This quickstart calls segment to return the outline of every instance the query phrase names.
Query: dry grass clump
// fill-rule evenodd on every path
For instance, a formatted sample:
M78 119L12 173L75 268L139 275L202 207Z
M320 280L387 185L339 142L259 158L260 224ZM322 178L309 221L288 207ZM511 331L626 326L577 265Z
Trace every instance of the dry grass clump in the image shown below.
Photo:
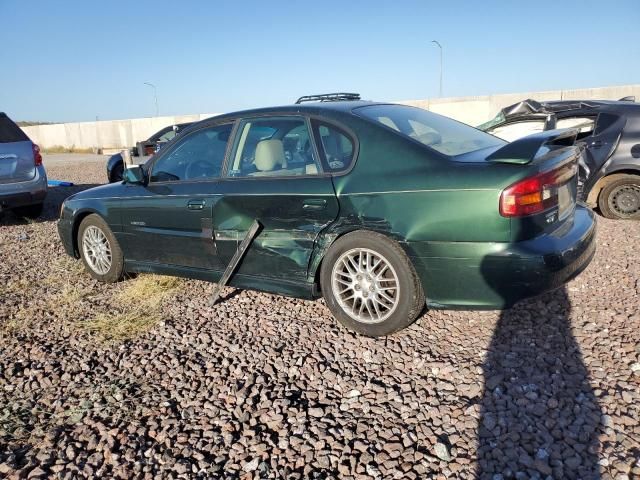
M43 320L49 318L61 321L65 329L83 331L95 336L100 340L111 342L117 342L133 338L147 331L163 319L163 304L167 298L176 293L184 282L179 278L150 274L143 274L115 285L101 285L89 281L82 263L67 256L61 256L51 263L48 270L39 280L22 278L11 280L0 287L0 298L12 297L18 300L18 304L11 307L11 315L0 323L0 335L9 334L30 329L39 328Z
M97 149L91 148L76 148L73 144L71 147L67 147L57 145L49 147L42 148L42 153L47 154L60 154L67 153L88 154L95 153Z
M166 298L177 292L182 284L182 280L172 277L158 275L146 274L124 283L122 288L113 298L113 310L98 313L92 318L79 322L82 328L106 341L121 341L135 337L149 330L163 318L162 306Z

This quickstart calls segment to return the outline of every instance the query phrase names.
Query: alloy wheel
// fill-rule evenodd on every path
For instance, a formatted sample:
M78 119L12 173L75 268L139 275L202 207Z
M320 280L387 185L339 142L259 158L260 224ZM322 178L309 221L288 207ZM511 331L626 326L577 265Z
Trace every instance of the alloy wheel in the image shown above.
M380 254L372 250L363 248L357 248L348 251L341 255L335 263L332 272L332 288L334 296L344 312L356 321L369 324L382 322L392 315L399 303L400 286L397 274L389 261Z
M108 273L111 267L112 261L112 253L110 244L104 232L98 227L91 225L84 231L82 239L82 246L85 259L90 268L96 273L100 275L104 275Z

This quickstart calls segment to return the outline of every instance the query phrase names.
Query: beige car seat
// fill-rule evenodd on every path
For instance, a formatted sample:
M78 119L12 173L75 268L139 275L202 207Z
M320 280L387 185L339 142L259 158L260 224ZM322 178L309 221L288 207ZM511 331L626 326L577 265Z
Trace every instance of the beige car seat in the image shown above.
M277 139L267 139L259 142L256 147L254 162L255 167L258 171L253 174L255 176L265 176L282 173L278 172L283 168L286 168L286 160L282 141Z

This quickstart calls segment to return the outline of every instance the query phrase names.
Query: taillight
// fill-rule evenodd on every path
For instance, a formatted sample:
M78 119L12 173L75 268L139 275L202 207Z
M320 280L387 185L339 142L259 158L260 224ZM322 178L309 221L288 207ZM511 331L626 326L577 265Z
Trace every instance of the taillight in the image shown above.
M500 195L500 214L505 217L517 217L530 215L542 212L558 205L558 189L572 179L576 174L577 168L575 162L550 171L541 173L518 182L505 189Z
M35 144L32 145L33 150L34 162L36 166L41 166L43 162L43 160L42 155L41 155L39 146Z

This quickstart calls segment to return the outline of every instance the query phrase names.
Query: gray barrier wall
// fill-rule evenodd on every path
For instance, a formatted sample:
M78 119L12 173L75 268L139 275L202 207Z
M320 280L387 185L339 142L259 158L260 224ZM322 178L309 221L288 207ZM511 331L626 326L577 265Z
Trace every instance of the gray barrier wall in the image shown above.
M107 121L83 122L24 127L23 129L31 139L43 148L59 146L67 148L120 149L132 146L138 141L146 139L155 132L168 125L204 119L216 114L193 114L189 115L169 116ZM527 98L538 100L603 99L616 100L633 94L640 102L640 84L594 88L532 92L469 97L457 97L421 100L410 100L397 102L424 108L451 117L471 125L477 125L490 119L502 108Z

